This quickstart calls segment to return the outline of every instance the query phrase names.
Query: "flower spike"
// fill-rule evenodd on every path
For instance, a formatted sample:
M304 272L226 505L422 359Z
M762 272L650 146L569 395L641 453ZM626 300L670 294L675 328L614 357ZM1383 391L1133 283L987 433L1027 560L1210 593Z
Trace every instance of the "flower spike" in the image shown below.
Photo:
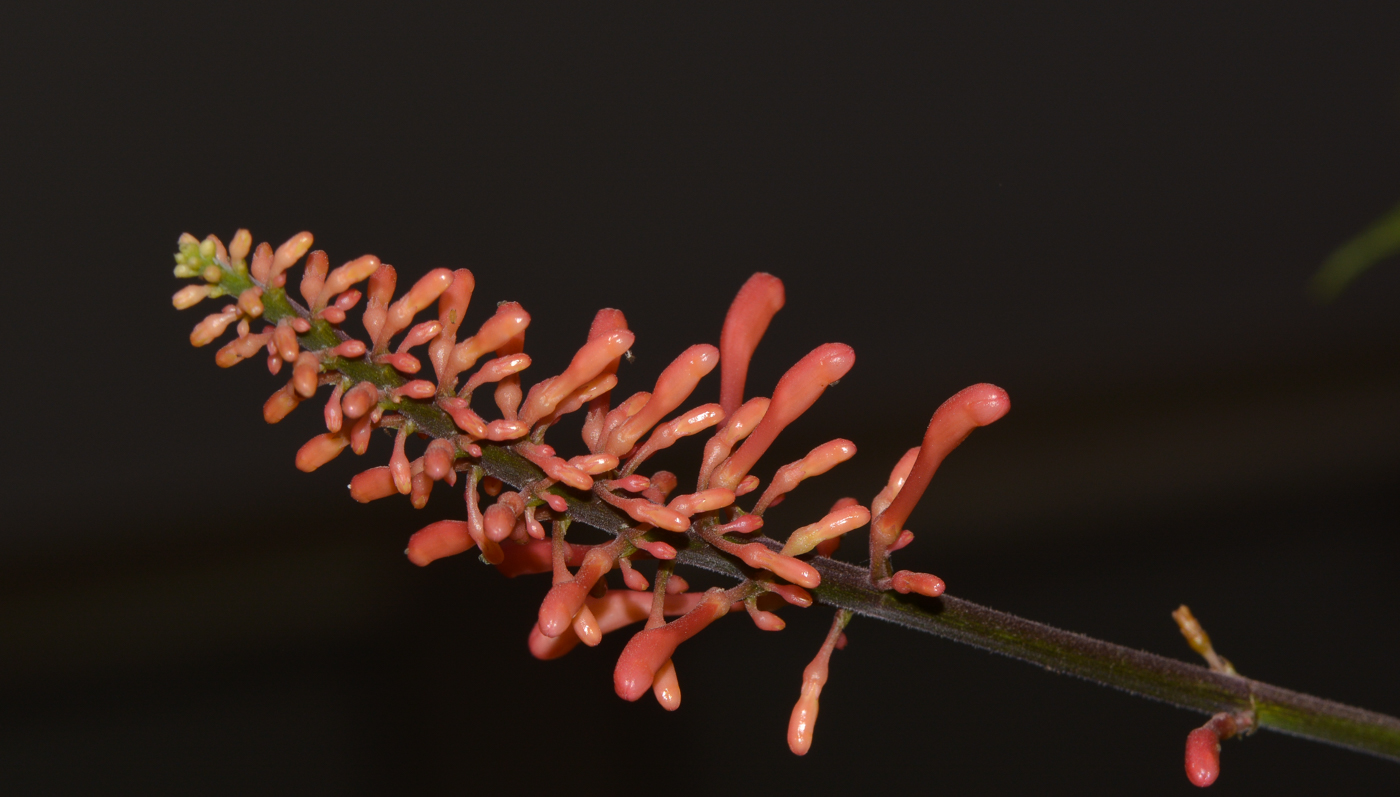
M190 334L191 344L203 347L232 329L236 336L218 347L215 362L225 368L266 351L269 370L284 381L264 405L264 419L274 424L323 387L331 388L322 413L326 429L297 450L295 467L311 472L348 449L366 455L377 429L391 439L380 461L350 479L349 497L361 503L404 494L415 509L425 507L438 481L455 486L462 473L465 518L431 522L409 537L405 556L418 567L474 549L502 575L553 574L526 643L537 659L558 658L580 644L597 647L608 633L644 620L646 626L625 644L614 668L614 689L629 702L650 691L667 711L682 704L674 654L681 643L740 606L760 630L780 633L788 625L775 611L786 606L806 609L817 600L843 605L804 679L789 725L788 744L798 756L808 753L832 651L843 648L851 609L933 631L936 620L899 594L943 595L945 583L933 574L891 569L889 555L914 539L904 524L943 459L975 428L998 420L1010 406L1004 390L976 384L945 402L932 417L920 447L907 451L868 508L853 498L839 498L824 517L796 528L782 544L764 534L765 514L801 483L854 456L850 440L834 439L778 469L755 502L745 497L761 485L751 470L780 433L851 369L855 353L842 343L820 345L785 373L770 398L743 399L748 363L785 295L781 280L757 273L740 290L726 317L718 345L691 345L664 369L651 388L614 403L619 365L637 339L621 311L602 309L564 371L523 391L520 376L533 359L524 346L530 315L516 302L504 302L464 341L457 338L477 284L471 270L432 269L396 299L397 269L368 254L331 270L325 251L311 251L312 236L301 232L275 249L240 229L227 247L216 237L180 236L175 276L195 280L171 297L177 309L223 298ZM1228 708L1188 736L1185 763L1190 782L1206 786L1219 776L1219 741L1255 729L1254 698L1275 687L1239 680L1184 605L1173 614L1189 644L1210 663L1214 690L1190 692L1191 707ZM1056 649L1110 669L1126 664L1134 674L1160 667L1199 687L1188 666L1090 640L1119 658L1035 631L1030 642L1013 642L959 623L958 615L986 618L997 613L944 596L940 603L961 633L999 650ZM715 430L703 447L694 490L677 493L679 478L668 470L642 471L653 455L705 429ZM844 534L871 524L871 571L829 561ZM678 564L710 566L739 580L733 588L694 592L674 569ZM545 437L564 415L586 408L581 432L586 452L566 451ZM700 380L718 366L720 402L684 408ZM569 524L578 520L612 535L609 542L589 545L566 541ZM341 326L358 307L367 336L354 337ZM288 288L289 271L305 255L297 302ZM494 384L494 408L470 404L475 391ZM416 458L408 450L420 437L427 442ZM1122 678L1090 675L1105 683L1130 684ZM642 573L656 559L654 578Z

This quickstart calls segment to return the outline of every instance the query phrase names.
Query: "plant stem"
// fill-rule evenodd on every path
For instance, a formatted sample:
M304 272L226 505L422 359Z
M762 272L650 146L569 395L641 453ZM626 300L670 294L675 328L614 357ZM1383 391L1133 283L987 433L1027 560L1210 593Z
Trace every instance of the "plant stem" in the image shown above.
M823 579L820 586L810 591L816 602L977 647L1135 694L1207 714L1252 710L1259 727L1400 761L1400 719L1317 698L1238 676L1212 672L1208 668L1125 647L1044 625L949 596L915 601L873 587L867 570L848 563L818 556L810 560ZM321 319L313 319L280 288L270 288L262 296L265 320L275 324L281 318L301 317L311 322L311 329L299 337L304 346L315 351L339 344L346 336ZM754 575L742 563L705 543L692 530L681 544L675 534L654 532L677 547L677 561L741 579ZM539 480L544 474L531 463L505 446L481 442L483 470L519 490ZM630 518L590 494L584 498L558 487L553 490L568 500L568 517L616 536L635 525ZM459 433L451 418L431 402L405 399L392 406L426 435L451 439ZM324 370L336 370L357 381L371 381L386 394L406 381L393 368L363 359L332 358L323 364ZM247 275L225 268L225 284L234 294L255 284ZM757 540L778 551L781 544L761 536Z

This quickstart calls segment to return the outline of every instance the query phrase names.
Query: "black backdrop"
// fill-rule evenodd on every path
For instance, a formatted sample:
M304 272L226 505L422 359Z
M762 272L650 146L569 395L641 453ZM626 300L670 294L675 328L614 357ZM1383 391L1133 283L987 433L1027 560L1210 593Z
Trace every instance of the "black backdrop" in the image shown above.
M362 507L343 497L351 458L304 476L290 462L320 413L304 408L279 427L264 427L257 409L277 383L255 362L224 373L184 341L198 315L169 308L171 254L179 232L230 234L241 225L273 243L308 228L336 262L373 251L409 277L441 265L475 270L478 322L494 300L521 300L531 312L535 377L558 372L598 306L622 307L639 336L627 389L641 389L685 344L716 340L725 303L749 272L766 269L787 281L789 301L756 358L752 389L766 393L787 364L821 341L853 344L857 367L769 457L770 467L838 434L861 445L856 460L794 495L770 523L804 524L842 493L869 498L942 398L977 380L1005 386L1014 409L951 457L911 524L921 537L900 561L941 574L959 596L1137 647L1190 659L1167 613L1185 600L1245 674L1396 715L1396 643L1400 460L1400 265L1381 266L1332 306L1308 301L1305 281L1329 251L1400 200L1400 19L1383 4L1135 4L920 4L875 8L795 4L406 6L157 4L8 6L0 15L6 310L11 414L0 549L0 769L7 793L269 793L662 788L680 794L763 787L783 793L866 790L1186 793L1180 749L1199 717L861 619L834 661L812 754L797 760L783 744L788 711L828 615L788 611L789 630L765 636L740 617L716 625L677 655L685 705L674 715L612 696L610 666L626 634L553 663L532 661L522 644L545 583L505 580L466 556L417 570L399 552L413 529L461 510L446 494L418 514L398 500ZM1395 792L1396 764L1268 734L1226 746L1220 793Z

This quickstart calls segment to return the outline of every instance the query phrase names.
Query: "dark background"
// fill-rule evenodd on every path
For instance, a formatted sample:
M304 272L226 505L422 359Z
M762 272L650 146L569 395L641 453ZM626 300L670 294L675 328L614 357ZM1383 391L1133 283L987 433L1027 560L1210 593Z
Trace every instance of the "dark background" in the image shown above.
M805 4L373 6L159 4L7 6L0 23L5 313L10 403L0 543L0 778L7 793L348 793L653 789L684 795L756 788L778 793L861 791L1183 793L1182 742L1201 717L859 618L833 664L812 754L798 760L783 742L789 709L829 615L789 610L787 632L763 635L742 617L721 622L677 654L685 704L675 715L613 696L610 669L626 633L555 662L534 662L523 645L545 578L506 580L467 556L416 569L400 555L408 534L430 520L460 514L460 498L441 494L420 514L398 499L360 507L343 495L349 475L388 456L388 441L306 476L291 457L320 421L308 406L275 428L261 424L260 403L278 384L256 361L225 374L185 341L200 313L170 309L175 237L250 229L273 244L307 228L336 263L373 251L410 278L438 266L473 268L479 282L469 328L499 300L521 300L532 313L533 378L558 373L598 306L622 307L639 337L623 388L641 390L685 344L716 340L727 300L753 270L784 278L789 300L756 357L751 390L766 393L786 366L816 344L839 339L858 350L856 369L785 437L759 474L835 435L855 439L861 454L769 515L771 527L808 523L840 494L870 499L942 399L976 380L1005 386L1015 407L952 456L910 524L921 537L899 562L941 574L955 594L1063 627L1190 660L1168 612L1186 601L1245 675L1384 712L1399 714L1396 567L1400 562L1400 265L1380 265L1331 306L1309 301L1305 281L1330 251L1400 200L1400 17L1389 4L917 4L869 9ZM1397 792L1400 766L1268 733L1227 745L1218 793ZM666 461L685 473L699 444Z

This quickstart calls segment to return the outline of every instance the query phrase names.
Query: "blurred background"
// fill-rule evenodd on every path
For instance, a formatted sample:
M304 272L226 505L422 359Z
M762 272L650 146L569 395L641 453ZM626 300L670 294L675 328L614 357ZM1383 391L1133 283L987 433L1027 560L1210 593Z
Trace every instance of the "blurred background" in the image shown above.
M0 542L0 778L7 793L339 793L663 789L675 794L886 790L1184 793L1183 739L1204 718L858 617L834 659L812 753L796 759L783 741L789 710L830 614L787 611L788 630L764 635L742 617L719 623L677 654L685 705L676 713L616 699L609 676L626 633L552 663L532 660L523 644L547 581L505 578L465 555L416 569L400 553L414 529L462 511L455 491L418 512L399 499L357 506L343 492L350 474L388 458L389 440L307 476L292 468L293 453L321 422L311 406L268 428L259 407L279 383L256 361L224 373L186 339L202 312L171 309L175 238L248 228L273 245L306 228L336 264L371 251L412 278L436 266L472 268L478 283L469 329L507 299L531 310L532 381L561 369L599 306L623 308L639 339L622 388L640 391L687 344L716 341L727 301L754 270L784 278L788 302L756 355L750 392L766 394L789 363L827 340L855 346L857 367L781 440L759 475L836 435L856 440L860 454L768 515L774 533L812 521L842 494L869 500L943 398L978 380L1007 388L1014 409L952 455L909 524L920 536L898 561L945 577L951 593L1055 625L1190 661L1168 612L1185 601L1244 675L1399 715L1400 263L1380 264L1331 305L1309 300L1306 281L1330 252L1400 201L1400 15L1392 4L919 4L874 8L816 4L335 6L49 3L0 11L0 148L11 396ZM1400 765L1265 732L1226 746L1218 793L1396 792ZM692 473L698 442L657 464ZM863 535L840 554L862 562Z

